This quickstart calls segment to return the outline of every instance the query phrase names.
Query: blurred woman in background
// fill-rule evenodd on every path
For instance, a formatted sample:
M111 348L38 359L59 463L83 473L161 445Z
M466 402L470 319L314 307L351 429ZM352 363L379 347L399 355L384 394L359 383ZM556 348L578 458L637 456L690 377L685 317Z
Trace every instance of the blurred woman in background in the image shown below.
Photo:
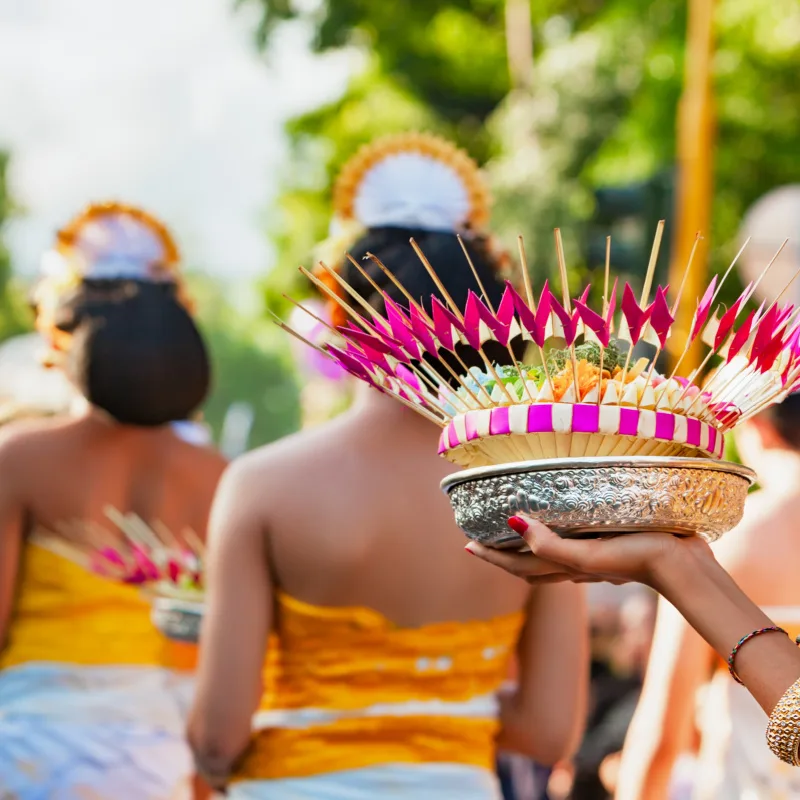
M534 591L460 552L461 536L438 482L453 469L436 456L438 428L392 400L361 385L354 407L333 421L247 455L229 470L217 495L210 528L207 607L196 699L188 731L200 772L232 798L340 800L408 799L497 800L500 790L493 770L496 744L552 764L574 749L580 737L588 671L587 634L582 595L577 586L543 587ZM358 153L339 178L334 201L339 223L361 227L351 251L368 275L343 260L340 273L371 306L383 312L382 290L402 306L409 302L373 260L362 260L370 252L387 264L415 299L441 295L408 244L414 236L457 303L465 302L468 289L479 291L454 232L468 228L467 246L483 284L495 303L502 291L497 259L478 229L486 217L486 191L474 162L447 143L433 137L410 135L380 141ZM518 684L503 690L510 659L517 655ZM339 325L348 319L336 305ZM263 687L259 676L267 653Z
M83 398L83 407L67 417L5 425L0 442L0 794L22 799L92 797L138 800L167 800L186 792L192 764L182 734L190 681L185 654L165 641L151 625L149 605L134 588L102 579L31 541L41 534L53 537L111 529L105 512L110 507L180 532L188 528L203 537L212 495L225 464L215 452L183 441L169 424L189 417L204 400L209 387L209 362L203 341L184 303L174 242L161 224L141 210L117 204L92 206L58 233L56 247L45 257L45 277L36 295L37 325L49 346L48 361L63 371Z
M692 797L718 800L800 798L800 771L791 768L798 762L797 743L800 738L798 691L800 655L791 640L800 632L800 597L796 569L800 554L796 521L800 512L800 395L790 395L783 403L766 410L737 430L736 441L744 461L757 471L761 490L749 496L743 521L714 548L719 564L703 541L693 537L681 539L660 534L626 536L595 542L565 542L534 522L525 535L536 555L510 556L469 544L476 554L536 584L538 580L640 580L656 588L672 604L661 607L642 698L627 737L620 767L616 797L625 800L668 797L675 759L684 748L692 728L698 688L710 680L703 697L700 718L701 745ZM767 712L777 726L773 738L786 746L786 763L775 758L764 738ZM732 678L734 666L743 686ZM752 633L759 638L749 644Z
M649 670L642 696L627 739L620 767L618 798L633 800L640 797L667 798L671 776L677 758L686 750L696 723L701 737L693 796L705 800L737 800L751 797L800 798L800 775L774 759L764 740L765 715L745 689L731 678L726 665L672 606L661 603ZM757 471L760 490L748 496L745 515L738 527L712 547L718 560L748 596L763 608L765 614L793 635L800 634L800 591L796 567L800 560L800 540L797 535L797 520L800 515L800 396L793 395L736 429L735 441L743 462Z

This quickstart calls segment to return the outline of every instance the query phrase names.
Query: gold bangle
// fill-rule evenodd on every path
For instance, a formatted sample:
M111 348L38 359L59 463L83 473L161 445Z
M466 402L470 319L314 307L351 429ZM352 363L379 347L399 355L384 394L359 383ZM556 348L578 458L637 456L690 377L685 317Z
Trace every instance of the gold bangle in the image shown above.
M767 743L774 754L782 761L793 766L800 766L800 758L798 758L798 746L800 742L800 678L783 695L771 713L766 733Z

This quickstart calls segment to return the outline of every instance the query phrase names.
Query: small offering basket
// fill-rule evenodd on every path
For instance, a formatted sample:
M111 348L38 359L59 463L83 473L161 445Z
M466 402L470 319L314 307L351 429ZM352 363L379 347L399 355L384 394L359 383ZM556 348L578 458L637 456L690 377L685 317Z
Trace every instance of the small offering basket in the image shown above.
M151 598L152 606L151 618L156 628L166 637L174 641L196 644L199 640L204 607L203 603L198 600L191 601L158 596Z

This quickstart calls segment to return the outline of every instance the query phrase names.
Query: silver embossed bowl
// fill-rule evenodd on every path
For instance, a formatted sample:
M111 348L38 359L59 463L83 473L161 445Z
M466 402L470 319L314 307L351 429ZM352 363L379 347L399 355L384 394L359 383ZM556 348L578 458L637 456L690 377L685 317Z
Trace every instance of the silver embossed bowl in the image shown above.
M729 462L698 458L632 457L593 457L520 462L465 470L446 477L440 484L449 497L457 523L469 538L491 547L518 549L525 546L523 540L508 528L507 518L521 512L540 520L562 536L598 537L612 533L658 531L680 534L698 534L712 542L740 522L747 493L756 476L752 470Z
M198 643L204 607L202 602L160 597L153 598L152 605L151 618L156 628L169 639L181 642Z

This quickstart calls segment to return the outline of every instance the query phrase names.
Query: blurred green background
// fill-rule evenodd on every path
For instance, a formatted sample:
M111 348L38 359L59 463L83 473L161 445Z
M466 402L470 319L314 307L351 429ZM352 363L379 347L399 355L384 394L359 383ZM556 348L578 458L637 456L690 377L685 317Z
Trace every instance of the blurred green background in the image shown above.
M332 181L342 164L364 143L382 134L413 129L437 131L458 141L486 167L495 199L493 229L508 247L523 233L532 270L539 278L553 269L552 228L561 226L574 279L586 277L608 214L603 189L627 186L640 200L639 226L646 231L647 248L656 219L670 213L676 152L676 115L684 79L687 3L681 0L539 0L465 0L399 4L359 0L302 3L291 0L240 0L240 5L258 9L252 45L269 55L286 24L301 20L313 28L313 47L320 52L349 47L362 53L361 64L339 99L286 122L290 153L279 176L280 190L275 206L264 213L264 236L271 238L277 251L276 266L254 287L264 306L244 315L207 276L192 281L200 302L200 320L210 340L216 368L216 386L205 413L218 436L231 403L247 402L255 413L248 446L263 444L299 426L298 377L284 336L266 321L265 307L287 315L283 291L299 296L309 293L295 267L309 261L312 247L327 236ZM800 121L800 4L793 0L717 0L714 21L713 93L717 119L710 269L717 269L732 258L741 217L752 201L778 185L800 182L799 132ZM13 267L0 244L0 336L6 337L30 325L22 287L12 279ZM3 182L5 155L0 162L0 222L16 211ZM643 269L633 236L632 258L616 265L621 272Z

